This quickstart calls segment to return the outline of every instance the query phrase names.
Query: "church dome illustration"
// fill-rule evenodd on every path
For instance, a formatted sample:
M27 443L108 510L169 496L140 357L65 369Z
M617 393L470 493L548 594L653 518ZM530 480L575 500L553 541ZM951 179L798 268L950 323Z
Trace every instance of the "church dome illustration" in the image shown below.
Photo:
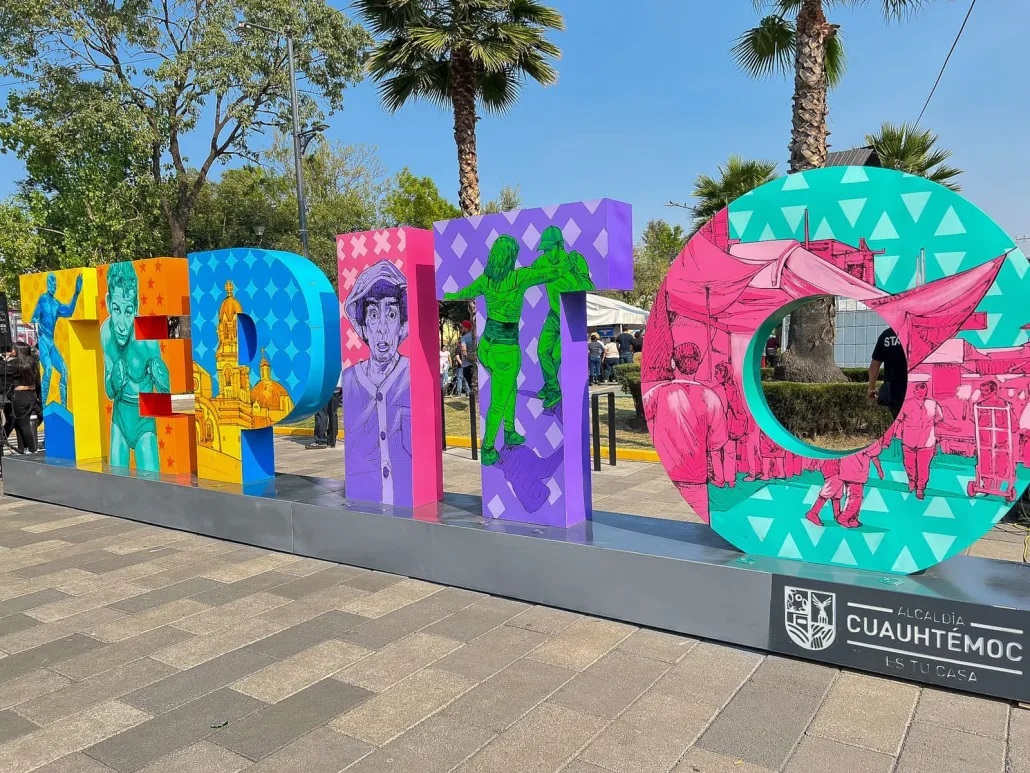
M259 366L260 380L251 388L251 397L255 406L271 411L288 411L292 409L292 401L286 388L281 384L273 380L271 374L271 366L263 349L262 356Z
M243 309L240 303L234 296L234 283L230 280L225 283L226 298L221 304L219 312L219 323L232 322L235 326L236 319L236 315L243 313Z

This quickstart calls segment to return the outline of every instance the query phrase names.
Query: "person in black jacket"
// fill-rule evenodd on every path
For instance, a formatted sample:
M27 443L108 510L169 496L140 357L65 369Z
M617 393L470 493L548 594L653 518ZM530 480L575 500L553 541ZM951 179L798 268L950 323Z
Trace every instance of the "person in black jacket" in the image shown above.
M18 440L18 451L37 452L37 441L33 417L41 413L41 389L39 361L28 345L18 342L0 365L0 379L11 385L10 402L5 405L5 425L12 424ZM10 419L6 416L9 411Z

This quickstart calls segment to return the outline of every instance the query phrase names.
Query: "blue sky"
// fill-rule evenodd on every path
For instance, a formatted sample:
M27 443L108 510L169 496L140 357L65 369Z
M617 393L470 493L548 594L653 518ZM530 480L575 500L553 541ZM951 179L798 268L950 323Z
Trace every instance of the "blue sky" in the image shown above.
M736 71L729 50L736 36L759 18L747 0L551 0L566 17L567 31L554 37L563 51L558 85L547 89L528 85L520 104L505 117L485 116L479 126L480 177L485 201L504 184L519 184L527 207L609 196L632 204L637 234L651 217L687 223L687 212L666 207L667 200L686 200L696 174L711 172L732 153L778 161L785 167L790 126L791 83L781 77L754 82ZM923 121L954 154L952 161L967 172L959 180L965 194L1013 236L1030 233L1030 144L1026 140L1030 103L1022 86L1030 2L1001 0L977 5ZM967 0L936 0L904 24L885 25L878 12L879 0L872 0L864 9L833 8L830 21L840 24L850 59L844 83L830 95L831 149L851 148L884 120L915 120L968 7ZM430 105L413 104L390 116L379 106L373 83L364 83L351 91L345 110L331 117L329 135L334 141L375 144L391 173L407 165L416 173L433 177L447 197L457 200L457 167L450 114ZM0 195L8 194L24 171L16 158L0 155ZM203 136L188 144L199 154Z

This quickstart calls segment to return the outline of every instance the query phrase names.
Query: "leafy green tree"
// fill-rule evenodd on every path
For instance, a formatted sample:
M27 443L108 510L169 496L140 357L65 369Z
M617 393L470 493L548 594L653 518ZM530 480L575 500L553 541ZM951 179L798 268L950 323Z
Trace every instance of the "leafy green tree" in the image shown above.
M688 209L693 217L693 230L697 231L715 215L739 197L778 177L776 173L776 164L768 161L744 159L737 155L731 155L725 165L718 165L718 177L713 177L707 174L699 174L695 180L692 195L695 200L694 205L672 204Z
M732 52L739 67L752 76L794 73L794 87L789 171L792 173L825 166L828 153L827 140L828 89L839 81L845 69L845 59L837 25L829 22L824 11L832 5L868 5L870 0L755 0L756 8L770 11L756 27L745 32L738 38ZM844 376L834 361L835 305L832 299L810 303L792 313L786 352L781 359L782 369L779 375L789 380L811 382L844 380ZM925 0L880 0L881 13L888 21L902 19L922 4Z
M305 81L303 111L307 120L342 107L344 89L361 78L364 52L372 42L367 33L324 0L135 0L119 3L90 0L5 0L0 17L0 39L5 40L5 58L0 63L0 73L30 84L12 95L5 122L49 126L64 116L70 124L88 121L97 103L84 85L95 84L104 90L146 147L148 173L168 230L172 254L185 255L189 217L214 165L236 157L253 158L253 140L269 127L283 125L290 102L285 40L258 29L236 30L241 19L292 32L298 68ZM201 137L203 150L197 159L188 158L182 146L187 137ZM61 102L46 98L60 93Z
M680 225L672 225L663 220L657 219L648 222L643 232L641 242L634 247L634 288L628 291L611 291L604 294L643 308L650 308L666 276L673 261L683 248L689 236Z
M205 250L237 245L253 245L299 253L301 249L296 217L297 207L291 144L280 134L264 157L265 166L250 165L226 171L218 182L208 184L202 191L195 208L188 235L190 250ZM338 234L371 229L384 225L383 201L389 183L375 149L367 146L350 146L319 141L303 159L308 208L310 259L323 270L335 285L337 278L336 238Z
M961 169L945 164L952 154L949 150L937 147L938 136L930 130L923 130L905 123L898 125L885 121L877 133L866 135L865 140L876 152L882 166L888 168L920 176L941 184L957 192L961 187L951 179L962 173Z
M460 184L459 204L464 215L480 214L480 196L476 139L477 105L492 113L504 113L516 103L524 83L529 79L546 86L554 84L558 76L552 62L560 56L560 49L546 38L547 32L565 28L561 13L535 0L356 0L355 5L374 33L381 38L369 60L368 70L378 83L382 102L389 111L395 111L414 98L452 107Z
M404 168L395 176L391 188L386 194L384 212L387 223L392 226L399 225L428 229L432 229L434 222L461 217L461 211L453 204L441 195L434 181L429 177L419 177L412 173L409 168Z
M483 214L488 214L512 211L521 209L523 205L520 186L502 185L497 198L489 201L483 206L482 210Z

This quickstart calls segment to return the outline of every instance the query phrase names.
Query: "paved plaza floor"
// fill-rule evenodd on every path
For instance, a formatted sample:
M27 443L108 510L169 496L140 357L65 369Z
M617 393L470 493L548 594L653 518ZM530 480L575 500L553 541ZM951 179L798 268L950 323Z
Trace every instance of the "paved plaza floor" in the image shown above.
M0 773L97 773L268 773L473 773L666 773L890 773L1030 773L1030 712L1012 705L821 666L387 574L322 562L44 504L3 498L0 502ZM595 474L596 508L660 517L692 518L658 464L622 463ZM278 439L277 467L282 471L339 477L343 448L310 451L294 441ZM1001 527L971 548L973 554L1020 561L1023 534ZM446 455L446 489L478 492L478 469L465 449Z

